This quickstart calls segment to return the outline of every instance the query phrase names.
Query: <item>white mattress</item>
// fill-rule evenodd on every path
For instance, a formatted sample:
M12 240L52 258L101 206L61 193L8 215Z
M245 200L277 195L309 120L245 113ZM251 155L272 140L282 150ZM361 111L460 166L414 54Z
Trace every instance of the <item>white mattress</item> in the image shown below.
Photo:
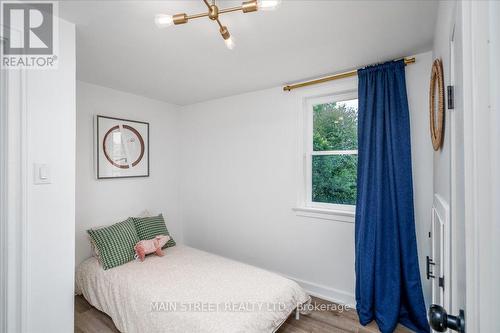
M76 275L77 290L96 308L108 314L120 331L132 333L137 332L220 332L274 332L298 305L307 302L311 299L300 286L295 282L268 271L185 246L179 245L167 249L165 257L148 256L144 262L134 261L106 271L102 269L96 258L89 258L78 267Z

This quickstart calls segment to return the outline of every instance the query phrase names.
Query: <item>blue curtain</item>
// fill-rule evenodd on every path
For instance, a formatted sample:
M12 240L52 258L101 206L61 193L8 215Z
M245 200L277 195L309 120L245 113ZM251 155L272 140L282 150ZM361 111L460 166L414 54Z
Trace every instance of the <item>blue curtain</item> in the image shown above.
M359 82L358 157L357 199L355 228L356 284L357 309L361 324L365 325L375 319L382 333L393 332L398 322L417 332L429 332L419 270L414 218L409 113L405 80L405 66L402 60L364 68L358 71Z

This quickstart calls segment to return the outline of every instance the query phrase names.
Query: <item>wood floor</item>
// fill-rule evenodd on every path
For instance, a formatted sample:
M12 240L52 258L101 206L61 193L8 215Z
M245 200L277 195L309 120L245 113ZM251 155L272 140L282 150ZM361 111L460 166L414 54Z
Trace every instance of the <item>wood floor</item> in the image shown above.
M278 331L278 333L343 333L347 332L354 333L375 333L379 332L377 326L374 322L364 327L359 324L356 311L351 309L348 311L315 311L308 315L301 315L300 320L296 320L294 315L291 315ZM81 296L75 296L75 333L115 333L119 332L114 325L110 317L94 308ZM313 297L313 304L333 304L327 301ZM411 331L399 325L395 333L410 333Z

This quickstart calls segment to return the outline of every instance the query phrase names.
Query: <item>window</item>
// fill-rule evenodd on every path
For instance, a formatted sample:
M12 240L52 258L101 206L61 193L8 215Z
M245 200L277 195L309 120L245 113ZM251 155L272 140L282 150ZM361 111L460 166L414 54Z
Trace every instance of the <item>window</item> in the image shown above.
M305 160L306 190L305 207L327 209L332 210L354 212L356 200L357 154L357 137L358 103L356 92L346 94L316 98L308 100L306 112L306 137L305 144L306 156Z

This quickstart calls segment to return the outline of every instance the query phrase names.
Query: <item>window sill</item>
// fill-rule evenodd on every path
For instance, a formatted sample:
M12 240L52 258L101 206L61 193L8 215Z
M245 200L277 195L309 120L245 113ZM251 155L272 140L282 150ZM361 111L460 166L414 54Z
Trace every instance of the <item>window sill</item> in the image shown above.
M355 212L340 210L334 210L322 208L300 207L293 208L297 216L307 217L328 220L347 223L355 223Z

